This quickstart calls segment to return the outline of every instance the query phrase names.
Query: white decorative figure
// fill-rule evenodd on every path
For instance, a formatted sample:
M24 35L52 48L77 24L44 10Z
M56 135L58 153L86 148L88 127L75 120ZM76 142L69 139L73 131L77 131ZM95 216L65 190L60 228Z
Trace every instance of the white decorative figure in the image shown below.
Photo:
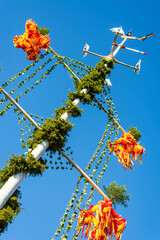
M122 26L118 28L116 27L117 28L113 28L109 29L114 33L117 34L118 33L120 35L125 35L123 30L122 27Z
M89 51L89 46L86 42L86 44L83 49L83 56L84 58L87 54L88 49Z
M112 84L110 80L111 79L107 79L107 77L104 82L104 84L108 86L112 86Z

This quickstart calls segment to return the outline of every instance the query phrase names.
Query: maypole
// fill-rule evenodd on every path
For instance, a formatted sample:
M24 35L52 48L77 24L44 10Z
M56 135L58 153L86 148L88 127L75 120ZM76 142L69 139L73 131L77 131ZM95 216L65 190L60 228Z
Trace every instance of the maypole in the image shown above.
M21 48L26 51L28 60L37 60L41 49L48 50L54 54L53 58L57 57L57 64L59 63L63 64L64 68L69 72L74 80L76 91L75 93L70 93L68 102L66 102L66 106L59 109L55 115L55 119L47 119L46 123L40 127L26 111L17 103L18 99L15 101L0 85L0 90L32 124L36 129L32 136L34 138L28 141L28 145L32 150L27 153L26 165L28 161L34 160L38 161L46 150L50 149L53 153L57 151L69 161L79 172L92 186L95 189L101 194L104 199L105 200L100 202L92 209L81 211L78 219L79 235L82 225L88 225L86 216L97 219L93 221L94 225L93 230L89 225L86 235L98 240L101 235L105 238L113 233L116 238L121 236L126 224L126 220L116 213L112 208L112 203L106 195L88 175L67 155L63 149L69 132L73 126L67 121L71 116L75 117L81 115L78 106L81 102L89 104L92 101L96 102L100 108L104 111L113 122L123 133L120 139L113 143L108 143L109 151L114 153L118 157L118 161L123 165L125 169L132 169L133 162L131 161L131 154L135 161L139 156L139 163L141 163L141 156L144 152L144 148L139 144L131 134L131 132L127 133L113 116L94 95L103 92L104 86L105 78L108 73L110 73L110 67L115 63L123 65L133 69L136 74L140 68L140 64L141 60L139 60L135 67L118 61L114 58L121 48L144 54L144 52L125 47L123 46L127 39L133 39L144 40L148 35L142 38L137 38L125 35L121 27L111 29L116 35L112 45L110 55L104 56L88 51L90 45L86 44L83 50L83 54L85 57L87 53L102 58L101 62L85 76L80 79L65 62L62 57L55 52L50 46L50 39L47 35L43 35L38 32L37 25L30 19L26 24L26 31L23 36L15 37L14 39L14 43L17 48ZM26 176L27 172L20 171L4 182L0 191L0 208L1 210ZM124 39L120 44L115 44L119 35ZM114 228L108 225L108 229L106 232L106 224L110 224L111 218L114 223ZM109 218L106 219L106 213L104 208L109 208ZM50 136L53 131L55 138ZM52 132L47 133L47 127ZM103 221L98 217L103 215ZM42 165L40 173L44 167ZM23 156L21 160L25 161ZM115 51L113 49L117 47ZM96 212L95 215L92 213Z

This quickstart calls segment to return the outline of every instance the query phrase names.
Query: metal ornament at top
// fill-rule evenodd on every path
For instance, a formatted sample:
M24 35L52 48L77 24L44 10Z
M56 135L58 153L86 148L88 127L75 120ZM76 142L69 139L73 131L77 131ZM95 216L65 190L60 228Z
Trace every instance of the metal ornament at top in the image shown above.
M138 62L135 66L129 65L125 63L119 61L115 59L115 55L117 54L120 49L126 49L135 52L143 54L147 55L146 54L146 53L141 51L130 48L128 48L123 45L126 40L128 39L133 40L138 39L136 40L144 41L147 37L154 36L156 35L152 33L140 38L135 37L131 36L131 29L126 36L122 28L123 27L115 27L117 28L112 28L110 29L113 33L117 34L116 35L112 44L112 46L110 54L106 56L104 56L88 51L89 50L89 46L86 42L86 44L83 49L83 56L84 58L87 54L87 53L101 58L104 59L109 60L113 60L114 63L120 64L127 67L134 69L134 73L136 73L138 74L140 70L141 59L140 58ZM120 35L123 40L120 44L116 44L116 41L119 35ZM117 47L115 51L114 50L115 47Z

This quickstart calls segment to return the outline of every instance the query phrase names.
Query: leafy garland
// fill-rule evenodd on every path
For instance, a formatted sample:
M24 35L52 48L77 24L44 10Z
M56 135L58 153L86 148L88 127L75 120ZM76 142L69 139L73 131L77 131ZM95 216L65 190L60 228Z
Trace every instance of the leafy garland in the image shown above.
M20 125L21 137L20 141L22 144L22 148L27 150L28 145L27 145L30 140L31 136L29 135L34 133L34 127L29 121L18 109L14 109L18 116L18 124ZM53 169L57 169L56 170L60 169L65 170L63 169L68 169L72 170L72 168L73 166L66 160L64 158L62 163L62 157L60 153L55 154L50 151L51 152L45 152L43 155L43 157L45 164L47 170L50 166L52 170ZM42 125L46 122L44 121L48 119L46 117L44 120L44 118L37 115L33 115L31 112L30 114L27 112L32 118L36 119L37 125L41 126ZM69 146L66 146L64 150L70 157L73 153L73 152ZM50 159L50 161L47 161L48 156ZM54 162L52 159L53 157L53 153L54 155Z
M20 212L21 208L21 204L19 202L21 198L21 194L19 190L17 190L13 193L12 197L11 197L0 211L0 234L4 232L6 230L9 223L12 223L15 218Z
M0 172L0 187L2 187L10 177L20 172L25 173L25 174L29 173L30 176L33 176L42 175L43 170L45 169L45 165L42 159L38 161L34 158L32 154L28 153L26 158L24 154L20 155L22 156L12 155L8 161L6 161L7 165ZM15 192L0 211L0 233L4 232L7 229L8 223L12 223L12 222L16 216L20 213L21 207L20 201L21 197L21 194L19 190L16 190Z
M29 65L27 65L27 67L23 69L13 77L8 79L5 83L2 84L3 89L4 88L7 87L10 83L15 81L17 77L20 77L18 76L25 74L32 66L36 66L34 65L40 61L38 60L41 60L42 59L50 53L50 51L46 51L46 53L45 54L41 54L39 58L39 59L36 60ZM1 95L1 91L0 93Z
M68 132L70 131L73 126L73 124L72 124L67 121L59 119L58 120L56 119L48 118L46 122L44 124L41 129L36 129L32 136L33 138L33 139L28 141L28 145L30 149L34 149L38 144L46 140L47 141L49 142L49 148L48 150L55 153L55 152L64 147L64 146L67 141Z
M64 59L64 61L67 59L66 63L74 70L78 68L82 71L86 72L85 73L81 73L77 71L74 72L82 76L86 75L85 74L90 72L93 68L90 67L76 60L60 56L58 57ZM42 82L42 80L46 78L48 74L50 74L60 62L57 59L57 61L52 67L42 74L40 78L34 83L30 87L27 87L25 91L18 95L15 99L18 102L22 96L26 94L37 85ZM22 75L37 63L38 63L41 58L42 60L46 55L50 54L50 51L48 51L44 54L41 54L39 58L39 59L38 59L21 71L4 83L2 85L3 88L7 87L8 85L16 80L16 78ZM28 82L31 79L41 70L54 59L55 59L56 56L52 56L54 57L50 58L43 64L30 75L27 76L26 80L23 80L17 85L17 89L18 88L22 87L25 83L27 79ZM10 103L6 105L5 108L0 111L0 116L2 116L10 109L13 104L11 103ZM2 104L8 100L8 98L4 97L0 99L0 104ZM10 92L11 96L13 94L16 89L16 88L12 88L12 89ZM72 63L68 63L69 60ZM0 93L1 95L1 91Z
M59 63L58 61L53 65L45 72L40 76L39 80L37 80L29 87L31 88L27 87L25 91L18 95L15 99L16 102L18 102L22 96L26 94L37 85L42 82L42 80L46 78L47 76L48 75L53 71L58 64ZM28 75L26 80L30 80L32 78L37 74L39 70L43 69L45 66L46 65L55 58L55 56L51 58L40 67L36 70L35 71L34 73L29 76ZM7 112L11 107L14 104L11 102L5 106L5 108L0 111L0 116L1 116ZM20 88L25 82L25 80L22 80L18 85L17 87ZM0 100L0 104L1 104L6 101L8 100L5 96L4 98ZM15 90L15 89L14 87L10 93L11 94L13 94Z
M97 63L96 67L86 76L82 77L81 82L74 80L75 87L77 92L70 93L68 94L69 101L66 101L64 106L57 110L55 114L55 119L48 118L44 124L41 129L36 129L28 141L28 146L32 149L37 146L37 144L45 140L47 140L50 146L48 150L52 153L54 153L60 149L64 147L67 140L68 133L71 129L74 126L67 121L60 119L60 115L64 112L68 112L70 114L74 116L80 116L81 112L78 107L74 106L71 102L76 98L78 98L85 104L92 104L94 94L100 94L104 89L104 82L107 74L110 74L111 71L109 67L113 67L113 62L111 61L107 62L106 60L102 60L101 62ZM2 185L7 181L7 177L3 181L3 174L6 169L12 169L11 175L19 172L23 172L27 173L28 172L32 175L30 171L30 167L25 165L31 162L27 160L24 160L24 156L22 154L20 157L16 156L12 156L11 161L9 161L10 166L9 164L8 168L4 168L0 173L0 180L2 177ZM6 223L12 222L12 220L19 211L20 207L18 203L16 210L12 211L15 213L7 221L8 217L3 221ZM85 88L89 89L89 93L85 95L81 94L81 90ZM39 167L37 171L36 167L33 175L39 174ZM7 225L2 223L2 229L6 229ZM35 159L32 159L34 163L31 163L31 168L35 163ZM51 70L48 70L45 75L49 74ZM19 161L26 164L17 164ZM15 165L19 166L13 170L13 166L17 166ZM103 172L101 172L99 176L103 176ZM1 211L5 211L6 207L1 210ZM1 110L0 114L3 115L3 113ZM44 168L40 171L42 172L45 167ZM16 99L17 101L20 99ZM7 109L9 108L7 105ZM107 68L106 66L107 63ZM41 162L40 165L41 167Z

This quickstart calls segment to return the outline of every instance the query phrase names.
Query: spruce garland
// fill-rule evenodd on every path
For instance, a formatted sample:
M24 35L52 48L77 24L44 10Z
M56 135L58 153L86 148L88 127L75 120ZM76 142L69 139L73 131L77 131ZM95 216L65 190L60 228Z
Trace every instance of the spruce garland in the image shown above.
M19 73L15 74L15 76L11 78L10 78L4 83L2 85L3 88L7 87L10 83L16 80L16 78L20 76L21 75L25 74L25 72L27 72L32 66L36 66L34 65L39 62L39 60L43 59L44 57L50 53L50 51L46 51L46 53L45 54L41 54L39 58L40 59L38 59L30 64L31 65L27 65L27 67L21 70ZM1 95L1 91L0 93Z
M54 153L60 149L64 147L64 146L67 141L68 132L72 130L73 124L72 124L67 121L60 119L56 119L48 118L47 120L41 128L42 129L36 129L32 136L33 138L28 141L28 144L29 148L33 149L40 143L46 140L47 141L49 142L49 146L48 150Z
M6 229L7 231L8 224L13 222L13 221L18 214L19 216L19 214L21 210L21 203L19 202L21 198L21 194L19 190L16 190L12 196L7 202L1 210L0 208L0 236Z
M59 109L55 109L55 119L59 119L62 115L63 114L66 112L67 113L70 115L72 115L72 117L76 117L81 116L81 114L83 110L78 107L79 106L74 105L72 101L70 100L66 101L65 102L65 106L61 106Z
M26 157L24 154L23 154L19 156L15 155L12 155L9 160L6 161L7 165L0 172L0 187L2 187L7 181L10 177L20 172L27 174L29 173L30 176L34 176L41 175L45 169L45 165L43 160L41 158L38 162L31 153L28 153ZM21 203L19 202L21 198L21 194L19 190L16 190L14 193L7 202L1 210L0 208L0 234L4 232L7 228L9 223L12 223L15 217L20 213L21 207Z
M47 76L48 75L53 71L58 64L59 63L58 60L55 64L50 67L50 69L49 69L45 72L41 76L38 81L37 79L30 87L31 88L27 87L25 91L18 95L15 99L16 102L18 102L22 96L26 94L37 85L42 82L42 80L46 78ZM0 116L4 116L2 115L4 114L10 109L13 104L11 101L10 103L5 106L5 108L0 111ZM7 100L8 99L4 97L4 101L3 102L2 98L0 103L2 103ZM22 83L24 84L25 82L23 79ZM32 74L31 77L33 77ZM13 89L12 90L13 92Z
M45 164L44 164L42 159L41 159L38 161L35 159L31 153L28 153L26 158L24 154L23 154L19 156L18 155L14 155L12 154L9 160L6 161L7 165L5 166L4 166L3 170L0 171L0 177L1 187L3 186L8 179L12 176L17 174L18 173L22 172L26 174L30 173L28 174L31 176L42 175L42 173L45 168Z
M88 73L93 70L93 67L91 67L81 62L74 59L68 58L70 57L66 57L59 55L58 56L62 59L64 59L62 60L69 64L70 67L72 67L80 69L82 71L84 71ZM70 60L70 64L69 62Z

